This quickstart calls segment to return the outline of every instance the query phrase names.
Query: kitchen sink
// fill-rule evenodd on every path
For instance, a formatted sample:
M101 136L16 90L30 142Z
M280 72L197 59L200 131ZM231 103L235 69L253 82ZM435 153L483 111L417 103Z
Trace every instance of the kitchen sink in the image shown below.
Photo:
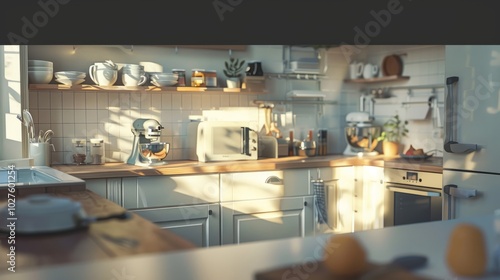
M34 166L30 167L24 167L16 168L12 170L7 167L0 168L0 189L10 186L8 185L17 187L22 186L42 187L51 186L68 186L85 184L85 181L50 167L44 166Z

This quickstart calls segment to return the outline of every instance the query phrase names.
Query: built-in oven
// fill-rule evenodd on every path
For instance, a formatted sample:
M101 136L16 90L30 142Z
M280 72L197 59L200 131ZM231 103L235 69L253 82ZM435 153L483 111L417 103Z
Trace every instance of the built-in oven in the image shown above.
M384 168L385 185L384 202L384 227L433 221L442 220L442 198L443 194L442 185L442 174L438 173L415 171L392 168Z

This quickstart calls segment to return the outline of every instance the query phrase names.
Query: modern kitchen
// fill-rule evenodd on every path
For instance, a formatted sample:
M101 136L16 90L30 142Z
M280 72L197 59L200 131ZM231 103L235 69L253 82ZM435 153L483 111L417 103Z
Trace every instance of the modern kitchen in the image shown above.
M338 236L355 236L369 258L360 279L459 279L497 279L500 274L500 214L497 160L500 155L492 135L500 108L500 46L424 45L370 45L352 52L356 46L258 45L32 45L3 47L3 74L0 112L6 119L0 126L0 216L4 225L0 229L2 263L0 275L13 279L47 278L68 279L344 279L327 269L328 242ZM452 244L454 229L466 224L481 232L482 263L472 266L475 274L457 268L451 249L470 257L459 260L470 264L473 254L455 243L473 243L472 237ZM413 260L394 268L395 260Z

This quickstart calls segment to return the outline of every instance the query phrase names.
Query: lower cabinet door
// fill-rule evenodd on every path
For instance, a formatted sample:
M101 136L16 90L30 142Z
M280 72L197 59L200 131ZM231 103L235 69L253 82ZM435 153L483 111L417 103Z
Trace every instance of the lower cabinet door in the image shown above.
M305 196L303 197L284 198L229 202L221 203L221 244L238 244L248 242L307 236L314 234L313 219L313 196Z
M129 210L156 224L163 229L171 231L191 242L198 247L207 247L216 245L220 245L220 222L219 204L206 204L202 205L197 205L174 207L139 209Z

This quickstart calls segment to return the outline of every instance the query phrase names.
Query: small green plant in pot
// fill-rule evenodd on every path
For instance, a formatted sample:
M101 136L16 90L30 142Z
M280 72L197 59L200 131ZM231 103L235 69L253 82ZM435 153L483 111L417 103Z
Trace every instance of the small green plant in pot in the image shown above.
M405 126L409 123L406 121L402 121L397 114L396 115L387 120L383 125L383 131L380 136L377 140L379 141L383 141L383 151L384 155L389 156L395 156L399 154L400 145L402 137L405 137L409 131Z
M230 88L239 88L241 85L241 79L244 68L245 59L240 61L238 58L231 57L229 60L225 62L225 69L223 69L223 72L227 78L227 87Z

